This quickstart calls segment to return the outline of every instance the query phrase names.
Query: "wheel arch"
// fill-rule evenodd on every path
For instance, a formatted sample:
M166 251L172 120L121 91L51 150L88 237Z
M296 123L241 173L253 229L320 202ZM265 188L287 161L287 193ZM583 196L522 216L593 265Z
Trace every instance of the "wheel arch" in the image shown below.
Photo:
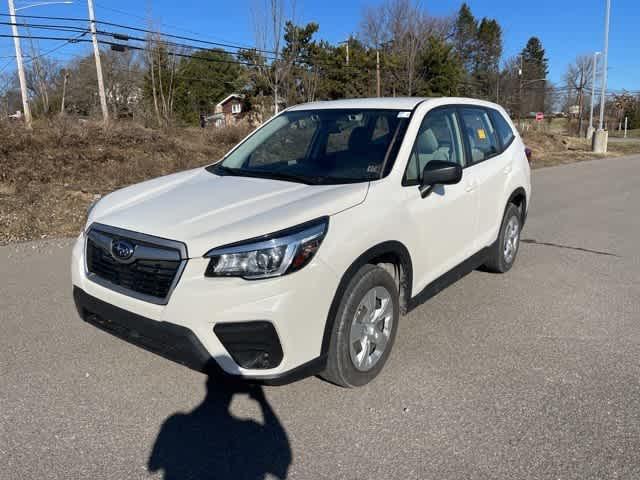
M350 281L362 266L369 264L389 263L388 260L393 259L395 264L399 267L399 274L398 279L400 298L400 308L401 314L405 314L408 310L410 303L413 278L413 270L411 257L407 248L404 244L398 241L386 241L372 247L360 255L347 269L341 278L335 293L326 319L321 350L321 355L328 352L335 319L342 297Z
M512 192L507 201L505 205L505 211L509 204L513 203L515 205L520 208L521 212L521 217L522 225L524 225L526 219L527 213L527 197L525 189L522 187L518 187Z

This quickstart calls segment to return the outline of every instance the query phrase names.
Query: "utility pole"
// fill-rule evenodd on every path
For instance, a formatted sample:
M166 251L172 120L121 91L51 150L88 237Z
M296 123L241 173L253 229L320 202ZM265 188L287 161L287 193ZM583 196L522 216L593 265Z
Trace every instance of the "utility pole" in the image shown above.
M581 68L578 92L579 115L578 120L578 136L580 137L582 136L583 120L583 114L584 92L584 88L583 84L584 80L584 68Z
M63 86L61 103L60 116L64 115L65 109L65 104L66 92L67 84L69 76L69 72L65 70L64 73L63 82Z
M607 79L608 57L610 18L611 2L610 0L606 0L605 13L605 30L603 56L603 69L601 91L601 99L599 123L599 127L593 138L592 149L595 153L607 153L608 132L604 130L604 119L606 96Z
M377 97L381 97L381 89L380 70L380 58L379 51L380 50L376 49L376 87Z
M518 106L518 127L522 130L521 120L522 108L523 98L522 100L523 87L523 83L522 79L523 75L523 57L521 53L520 58L520 67L518 71L519 83Z
M602 52L594 52L593 58L592 75L591 101L590 108L590 115L589 126L587 130L586 138L591 141L595 130L593 125L594 103L595 93L597 74L598 57Z
M277 79L275 83L274 81L274 115L277 115L279 112L278 91L278 88Z
M350 39L337 43L340 45L344 44L346 48L346 65L349 66L350 62L350 56L349 45L351 37L348 38Z
M8 5L10 17L10 21L12 25L12 35L13 35L19 79L25 120L25 127L30 130L32 127L32 118L28 98L26 79L23 61L22 52L16 19L14 0L8 0Z
M97 36L96 27L95 15L94 11L93 0L87 0L89 13L90 27L94 52L97 74L99 92L104 124L108 126L109 120L109 114L106 99L101 63L99 47Z
M628 118L629 117L625 116L624 129L624 138L627 138L628 130Z

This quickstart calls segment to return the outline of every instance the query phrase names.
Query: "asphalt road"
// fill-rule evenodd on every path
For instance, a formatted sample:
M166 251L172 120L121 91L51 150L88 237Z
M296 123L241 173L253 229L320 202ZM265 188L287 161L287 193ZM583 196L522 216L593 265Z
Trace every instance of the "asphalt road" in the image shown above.
M403 319L392 356L381 377L365 388L345 391L313 377L289 386L246 391L229 389L198 374L118 340L80 321L72 305L68 264L71 241L65 240L0 247L0 479L285 478L305 479L370 478L427 479L638 479L640 473L640 156L569 165L534 171L534 198L516 266L507 276L474 272Z

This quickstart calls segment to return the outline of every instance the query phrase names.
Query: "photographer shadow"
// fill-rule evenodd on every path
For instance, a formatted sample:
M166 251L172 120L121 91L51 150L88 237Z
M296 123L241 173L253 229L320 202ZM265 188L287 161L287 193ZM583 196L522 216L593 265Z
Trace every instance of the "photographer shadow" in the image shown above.
M261 480L268 476L285 479L292 460L292 453L286 432L267 400L261 386L226 380L210 375L206 381L207 392L204 401L191 412L174 414L165 421L161 428L148 461L148 469L152 472L163 471L165 480L205 480L232 479ZM247 420L234 417L229 410L234 395L247 395L259 405L264 421L260 423L252 419Z

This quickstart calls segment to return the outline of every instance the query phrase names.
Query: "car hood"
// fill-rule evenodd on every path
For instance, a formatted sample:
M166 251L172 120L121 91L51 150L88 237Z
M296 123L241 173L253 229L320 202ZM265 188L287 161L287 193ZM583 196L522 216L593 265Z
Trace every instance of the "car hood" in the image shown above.
M105 196L91 212L87 226L95 222L186 243L190 257L200 257L212 248L277 231L323 216L332 215L352 207L364 201L368 188L368 182L339 185L310 185L267 179L233 176L219 176L200 168L151 180L122 189Z

